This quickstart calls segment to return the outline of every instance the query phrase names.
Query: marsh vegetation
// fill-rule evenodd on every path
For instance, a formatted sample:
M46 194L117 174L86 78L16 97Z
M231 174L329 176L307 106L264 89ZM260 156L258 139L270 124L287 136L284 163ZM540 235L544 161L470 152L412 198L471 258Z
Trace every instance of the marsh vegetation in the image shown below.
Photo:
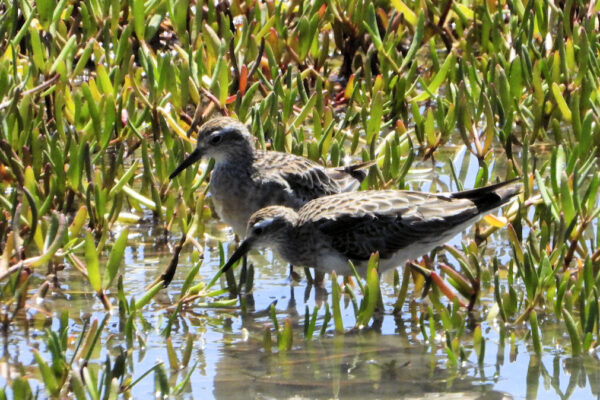
M415 397L433 393L456 393L460 396L590 398L600 395L599 335L600 258L598 148L600 141L600 3L595 1L511 0L378 1L350 0L208 2L184 0L77 1L0 0L0 328L2 335L0 398L109 398L142 396L212 397ZM259 148L294 153L331 166L376 159L361 188L454 191L519 177L524 189L518 200L414 264L379 276L375 254L366 278L326 276L323 287L314 284L314 271L290 282L286 268L269 252L251 255L250 266L217 273L236 245L231 231L214 217L207 189L212 163L196 164L171 181L169 175L192 148L198 125L217 115L229 115L249 125Z

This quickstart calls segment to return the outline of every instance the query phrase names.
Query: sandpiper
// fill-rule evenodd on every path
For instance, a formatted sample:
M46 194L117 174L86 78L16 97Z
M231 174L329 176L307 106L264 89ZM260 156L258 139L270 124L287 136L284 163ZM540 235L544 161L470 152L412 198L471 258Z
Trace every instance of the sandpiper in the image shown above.
M356 190L366 175L364 169L373 164L369 162L338 168L326 168L308 159L290 154L273 151L256 150L254 144L254 139L244 124L232 118L220 117L207 122L199 129L196 148L173 172L168 178L172 179L187 167L204 157L215 159L215 165L210 178L210 191L215 209L220 217L229 225L233 227L235 233L242 239L245 235L249 217L257 210L272 205L282 205L296 210L309 201L322 196Z
M260 210L253 214L248 223L247 236L221 270L225 271L251 249L269 247L287 262L297 265L312 267L321 272L335 271L339 274L348 275L353 274L347 260L352 260L359 273L364 275L368 259L372 253L379 252L380 260L379 271L383 272L422 255L447 241L486 214L503 205L520 192L521 184L513 180L477 189L451 193L436 194L408 191L364 191L353 193L345 193L322 197L309 202L297 211L284 206L271 206Z

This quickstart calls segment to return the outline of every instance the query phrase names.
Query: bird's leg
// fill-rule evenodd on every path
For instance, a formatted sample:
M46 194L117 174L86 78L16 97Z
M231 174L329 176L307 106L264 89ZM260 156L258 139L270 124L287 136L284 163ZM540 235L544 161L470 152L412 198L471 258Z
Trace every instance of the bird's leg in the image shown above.
M328 293L324 286L315 286L315 304L317 304L320 308L323 303L327 301L328 295Z
M289 267L289 276L290 282L300 282L301 278L299 274L293 270L293 264L290 264Z
M315 271L315 274L314 283L316 287L324 287L325 273L320 271Z

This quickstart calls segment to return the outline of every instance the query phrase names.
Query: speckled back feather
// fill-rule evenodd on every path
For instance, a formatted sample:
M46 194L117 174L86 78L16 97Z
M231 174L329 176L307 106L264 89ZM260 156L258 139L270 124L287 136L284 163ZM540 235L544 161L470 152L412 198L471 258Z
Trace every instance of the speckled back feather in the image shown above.
M272 151L265 151L257 150L254 165L257 176L264 180L271 180L284 182L301 204L320 197L355 190L367 174L357 173L356 166L352 169L347 171L343 168L326 168L319 164L303 157L291 154Z
M354 193L344 193L313 200L300 209L296 226L312 225L329 239L331 246L350 259L359 260L367 260L373 252L379 251L381 258L388 258L399 250L416 243L438 242L441 235L450 234L454 229L505 203L520 191L520 184L511 182L454 194L433 194L405 191L366 191Z

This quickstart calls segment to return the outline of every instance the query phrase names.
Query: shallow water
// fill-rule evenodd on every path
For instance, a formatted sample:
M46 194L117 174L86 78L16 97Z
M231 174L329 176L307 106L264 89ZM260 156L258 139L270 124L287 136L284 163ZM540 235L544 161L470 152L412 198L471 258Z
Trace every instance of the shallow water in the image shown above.
M247 298L248 312L243 314L239 308L211 308L191 307L180 314L173 325L171 339L179 359L188 335L192 335L195 343L189 367L196 367L184 391L184 398L447 398L473 399L532 398L598 398L600 391L600 366L597 353L572 360L562 349L569 337L553 323L552 315L540 316L544 349L541 357L536 356L524 331L511 327L514 337L501 338L499 329L494 322L482 322L483 336L486 340L485 355L480 365L475 351L467 347L466 361L456 366L450 362L445 350L445 337L436 337L431 343L420 333L419 314L425 313L430 302L411 287L400 317L396 319L391 313L396 296L391 272L381 278L385 313L371 328L336 336L331 320L324 335L319 337L330 289L330 281L321 289L310 287L305 280L291 284L288 278L288 268L267 251L263 256L256 253L249 259L255 266L254 291ZM39 304L31 303L26 315L11 327L8 337L3 338L4 350L0 365L1 376L5 382L19 369L32 372L36 369L32 349L37 348L46 359L49 355L43 340L45 328L58 329L58 311L68 309L70 316L70 352L74 350L74 341L86 321L104 318L104 309L80 274L68 267L58 275L58 286ZM171 386L180 383L189 370L169 371L165 339L162 333L191 264L192 246L186 246L182 252L177 272L170 286L157 295L145 309L137 323L139 339L135 341L130 357L131 375L135 379L160 360L164 361ZM171 260L171 250L161 241L162 230L149 221L130 227L129 243L123 264L125 295L139 298ZM214 221L208 225L200 277L207 282L217 272L219 265L218 239L225 239L226 253L234 248L233 235L219 223ZM100 370L108 353L113 359L126 347L122 324L115 308L104 330L102 340L107 345L96 350L90 362ZM265 330L273 327L267 310L275 300L279 324L288 317L294 328L292 351L278 351L275 342L271 352L265 351L263 340ZM315 333L311 340L305 340L302 334L306 307L312 312L316 305L320 306ZM132 389L132 399L155 395L155 374L152 373ZM429 191L429 185L420 185L419 178L436 183L437 191L450 189L447 180L424 170L421 176L413 176L414 186ZM494 235L488 248L506 258L511 256L505 239L500 232ZM484 287L478 307L484 316L494 303L492 289ZM355 326L355 318L351 303L344 298L342 313L345 329ZM466 167L467 182L473 177L473 162L467 156L461 163ZM179 238L175 234L167 239L175 244ZM114 292L110 297L113 305L117 304ZM452 244L460 245L460 238L455 238ZM40 397L46 397L45 391L41 388Z

